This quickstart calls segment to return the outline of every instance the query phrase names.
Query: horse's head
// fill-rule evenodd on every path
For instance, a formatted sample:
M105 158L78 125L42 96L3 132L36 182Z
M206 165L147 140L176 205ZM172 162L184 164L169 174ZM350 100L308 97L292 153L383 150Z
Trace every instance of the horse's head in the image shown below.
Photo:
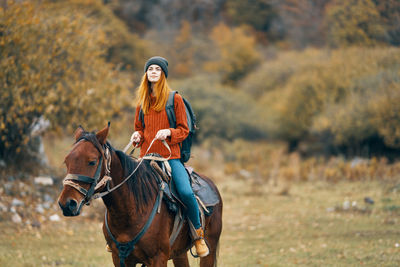
M107 161L110 157L104 150L109 129L109 125L97 133L91 133L85 132L83 128L79 127L75 133L75 138L76 142L72 149L65 158L65 162L67 169L67 174L63 182L64 186L59 198L58 202L63 212L64 216L75 216L79 215L83 204L88 204L96 190L99 191L105 186L96 187L99 181L105 176Z

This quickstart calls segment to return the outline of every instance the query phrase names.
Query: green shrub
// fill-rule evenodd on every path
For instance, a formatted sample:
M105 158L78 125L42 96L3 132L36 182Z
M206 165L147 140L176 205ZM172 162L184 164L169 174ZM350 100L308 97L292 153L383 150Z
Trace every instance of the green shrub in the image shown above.
M386 146L393 148L399 148L400 117L398 112L400 108L399 101L400 72L399 55L397 49L376 49L374 50L369 50L370 55L361 60L362 52L359 56L359 66L364 64L368 67L354 67L353 71L358 74L351 78L351 83L346 88L344 100L334 103L327 104L322 112L316 118L313 124L313 129L319 132L326 130L333 134L335 144L349 146L362 143L363 141L376 136L383 139Z
M196 77L172 83L172 88L181 92L183 96L189 100L195 112L197 118L199 130L197 136L200 141L210 137L217 137L230 140L238 138L251 139L255 139L265 137L266 130L265 130L261 115L262 111L252 99L245 94L231 88L220 85L216 79L210 78L210 76L198 76Z
M399 112L400 57L399 48L353 48L330 50L308 49L302 52L286 52L277 54L276 59L266 62L258 69L250 74L240 83L240 87L257 101L259 105L263 107L263 118L268 136L295 143L307 140L312 136L322 137L329 136L333 138L324 140L326 146L348 146L357 145L372 138L382 139L385 145L391 148L399 148L399 141L400 121L398 116Z

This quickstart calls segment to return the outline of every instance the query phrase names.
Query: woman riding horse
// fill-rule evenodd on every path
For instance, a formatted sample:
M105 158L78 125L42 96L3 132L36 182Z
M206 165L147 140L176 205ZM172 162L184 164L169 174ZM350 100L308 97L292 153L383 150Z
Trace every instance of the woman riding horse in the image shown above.
M184 224L177 235L173 235L176 216L169 211L166 203L161 200L163 186L157 174L147 161L137 161L120 151L113 149L107 141L109 126L96 133L85 132L80 126L75 133L75 144L65 159L67 174L63 182L64 186L58 201L65 216L76 216L80 214L82 207L94 198L101 197L106 207L103 229L104 236L112 251L112 258L115 266L135 266L138 262L150 266L167 266L168 259L172 259L175 266L189 266L187 251L193 245L188 224ZM170 153L161 146L161 140L167 141L171 149L170 163L172 170L172 177L187 208L187 216L195 227L201 239L195 241L197 253L201 257L200 267L216 266L217 249L222 228L222 199L214 183L206 177L202 177L217 193L219 201L212 209L212 213L205 218L204 232L200 225L199 210L189 183L189 179L180 160L180 150L179 143L189 134L182 97L175 93L176 128L170 128L164 109L166 98L170 91L165 79L168 74L167 63L165 59L158 57L149 60L145 67L145 75L138 95L139 101L144 113L144 127L139 122L138 117L139 109L136 113L135 126L136 131L131 138L141 146L141 157L148 152L155 152L167 158ZM149 142L156 140L153 147Z
M174 108L176 119L176 128L171 128L165 108L171 90L167 84L168 70L168 63L166 59L162 57L156 56L149 59L146 63L144 69L145 73L137 93L137 106L135 116L135 131L130 138L141 146L141 152L140 156L143 157L154 137L159 141L154 143L148 152L159 154L165 158L169 157L169 163L171 167L172 177L180 198L184 203L187 209L186 214L194 226L199 238L195 242L196 251L198 256L203 257L209 255L209 250L204 240L204 232L201 226L198 205L190 184L188 173L180 159L181 158L180 143L188 136L189 132L186 113L184 103L182 98L179 94L175 94L174 99ZM171 150L171 154L160 141L166 140ZM141 121L139 115L141 109L144 115L143 121Z

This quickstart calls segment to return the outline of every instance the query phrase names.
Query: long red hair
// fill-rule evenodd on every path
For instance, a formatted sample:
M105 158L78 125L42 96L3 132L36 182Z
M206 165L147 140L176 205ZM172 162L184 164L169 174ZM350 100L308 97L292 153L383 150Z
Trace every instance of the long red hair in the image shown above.
M159 81L154 85L153 89L155 92L156 100L153 107L158 113L165 108L168 97L171 90L167 82L164 72L162 72ZM148 79L146 72L142 78L141 83L137 91L136 98L136 104L141 106L144 114L148 114L149 110L151 107L151 84Z

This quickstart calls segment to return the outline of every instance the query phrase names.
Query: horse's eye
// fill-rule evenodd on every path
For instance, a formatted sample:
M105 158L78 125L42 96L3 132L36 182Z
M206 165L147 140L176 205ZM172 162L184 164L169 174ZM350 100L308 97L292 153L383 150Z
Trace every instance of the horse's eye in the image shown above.
M96 164L97 161L96 160L94 161L90 161L89 164L91 166L97 165Z

